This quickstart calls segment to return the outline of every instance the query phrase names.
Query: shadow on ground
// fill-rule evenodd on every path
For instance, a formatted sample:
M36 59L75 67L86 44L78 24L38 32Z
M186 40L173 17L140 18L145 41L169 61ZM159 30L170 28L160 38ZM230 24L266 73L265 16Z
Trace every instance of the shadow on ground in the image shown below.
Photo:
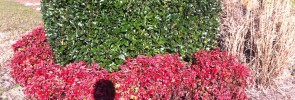
M114 100L115 96L115 88L113 83L109 80L106 80L102 79L98 81L98 83L97 81L95 85L94 100Z

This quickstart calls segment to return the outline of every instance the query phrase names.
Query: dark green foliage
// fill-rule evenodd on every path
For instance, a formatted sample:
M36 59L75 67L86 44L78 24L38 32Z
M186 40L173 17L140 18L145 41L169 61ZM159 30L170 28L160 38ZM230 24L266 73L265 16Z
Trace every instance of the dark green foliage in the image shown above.
M124 59L128 57L135 57L138 55L153 55L163 53L172 53L179 52L182 57L189 57L190 54L203 48L208 49L215 47L215 39L217 34L220 6L218 0L42 0L42 12L47 35L55 56L55 61L63 65L64 65L70 62L83 60L89 63L93 61L100 63L103 66L110 68L116 68L117 64L122 64Z

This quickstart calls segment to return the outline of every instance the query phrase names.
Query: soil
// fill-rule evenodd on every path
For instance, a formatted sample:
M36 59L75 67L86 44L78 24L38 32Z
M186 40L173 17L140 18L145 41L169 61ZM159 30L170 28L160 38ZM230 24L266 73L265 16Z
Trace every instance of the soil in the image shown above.
M26 100L25 95L22 91L23 88L17 84L15 82L13 78L11 77L9 73L11 69L8 65L9 61L12 57L13 55L13 51L11 45L21 38L21 36L26 35L25 33L21 33L15 34L12 32L0 32L0 56L1 54L0 61L0 100ZM40 10L40 0L12 0L18 2L26 6L28 6L37 11Z
M11 45L15 43L17 39L21 39L20 38L16 38L14 39L8 36L10 36L9 33L0 33L0 55L2 55L0 61L0 100L4 99L13 100L23 100L25 97L24 93L22 92L22 88L16 84L14 80L10 75L9 73L11 69L8 65L9 61L13 55L13 51L11 47Z

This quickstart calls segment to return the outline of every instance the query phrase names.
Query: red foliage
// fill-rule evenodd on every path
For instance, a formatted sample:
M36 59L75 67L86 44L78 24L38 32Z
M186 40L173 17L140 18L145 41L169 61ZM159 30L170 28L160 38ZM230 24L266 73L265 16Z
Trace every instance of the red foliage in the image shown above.
M62 77L64 84L65 82L64 92L66 96L67 99L72 100L79 100L86 99L88 100L93 99L94 89L95 88L94 86L96 82L100 79L103 79L108 77L108 73L106 70L102 69L98 69L99 67L95 64L91 66L88 66L86 62L80 62L78 63L68 64L67 66L63 67L61 73L60 77Z
M25 88L24 93L29 97L45 100L43 99L51 99L64 98L72 100L72 99L93 98L92 93L94 89L93 86L98 79L103 78L108 75L107 71L103 69L97 69L100 68L96 65L88 66L85 62L81 62L70 64L63 68L53 62L53 55L46 38L43 27L38 27L26 36L25 36L19 41L13 45L13 49L15 53L10 65L12 67L11 74L13 76L17 83L19 83Z
M191 86L190 82L193 82L194 78L194 73L189 70L186 65L183 64L178 56L169 55L168 53L164 55L157 55L154 57L150 57L140 56L135 59L130 59L125 62L127 63L121 66L120 65L121 71L117 72L118 73L113 73L112 77L116 80L117 90L117 96L128 98L135 98L137 97L143 99L158 99L160 98L165 100L168 99L183 97L190 94L190 90Z
M228 55L224 52L220 52L219 49L216 49L211 51L200 51L193 55L195 59L194 64L183 64L180 59L179 56L175 56L167 54L163 55L157 55L154 57L147 57L141 56L131 60L129 58L124 65L120 66L121 70L113 75L112 76L116 81L115 83L121 87L116 87L117 91L117 96L127 98L134 98L136 97L144 99L174 99L210 99L208 100L216 99L221 100L228 99L248 99L244 91L247 86L247 80L250 71L243 65L239 63L235 57Z
M247 87L247 81L250 75L248 70L244 65L240 64L234 56L228 55L224 52L221 52L217 49L210 51L204 51L202 50L192 55L195 59L192 64L185 63L181 61L179 55L161 54L152 57L140 56L134 59L129 59L125 61L125 64L120 66L121 70L114 73L110 73L95 64L91 65L88 65L84 62L80 62L69 64L62 68L58 65L54 63L53 55L46 38L43 27L39 27L12 46L15 53L11 63L12 70L11 74L19 84L25 88L24 91L27 96L39 99L95 99L94 97L104 99L114 95L116 96L111 98L119 99L123 98L128 99L201 99L236 99L247 99L244 89ZM115 84L109 84L113 82Z
M33 73L42 67L38 65L42 63L40 62L45 62L48 64L53 64L53 55L50 49L48 42L46 42L46 38L43 27L38 27L26 36L22 37L22 40L19 41L13 45L14 55L13 59L11 61L11 66L12 68L11 75L15 78L16 82L21 83L21 85L27 85L29 80L33 77Z
M209 100L214 99L222 100L227 99L225 100L234 99L243 99L241 100L247 99L247 97L244 91L244 90L247 86L247 80L250 76L250 70L248 69L243 65L239 63L236 57L229 55L226 54L226 52L220 52L218 48L214 50L208 51L204 51L202 50L197 53L193 54L193 55L196 60L191 66L192 70L195 71L196 75L196 79L194 83L198 84L195 88L196 93L197 97L209 99Z

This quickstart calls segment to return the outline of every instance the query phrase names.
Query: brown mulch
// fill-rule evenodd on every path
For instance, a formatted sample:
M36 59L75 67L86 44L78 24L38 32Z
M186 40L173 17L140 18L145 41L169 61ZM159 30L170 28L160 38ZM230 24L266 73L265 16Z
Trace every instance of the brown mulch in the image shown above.
M2 55L0 61L0 100L4 99L4 100L8 99L9 100L22 100L26 97L25 96L21 90L22 88L16 84L14 80L9 74L11 69L9 66L6 65L9 63L9 59L12 57L13 53L11 46L12 44L16 42L17 39L9 36L10 33L0 33L0 55Z
M15 83L14 79L11 77L9 73L11 69L8 65L10 59L12 58L13 54L12 47L10 46L16 42L16 41L20 39L21 36L25 35L25 33L16 33L8 31L6 32L0 32L0 56L1 54L0 61L0 100L25 100L25 96L23 92L22 91L22 87L21 87ZM38 12L37 9L40 9L40 0L6 0L9 1L15 1L26 6L30 7Z

